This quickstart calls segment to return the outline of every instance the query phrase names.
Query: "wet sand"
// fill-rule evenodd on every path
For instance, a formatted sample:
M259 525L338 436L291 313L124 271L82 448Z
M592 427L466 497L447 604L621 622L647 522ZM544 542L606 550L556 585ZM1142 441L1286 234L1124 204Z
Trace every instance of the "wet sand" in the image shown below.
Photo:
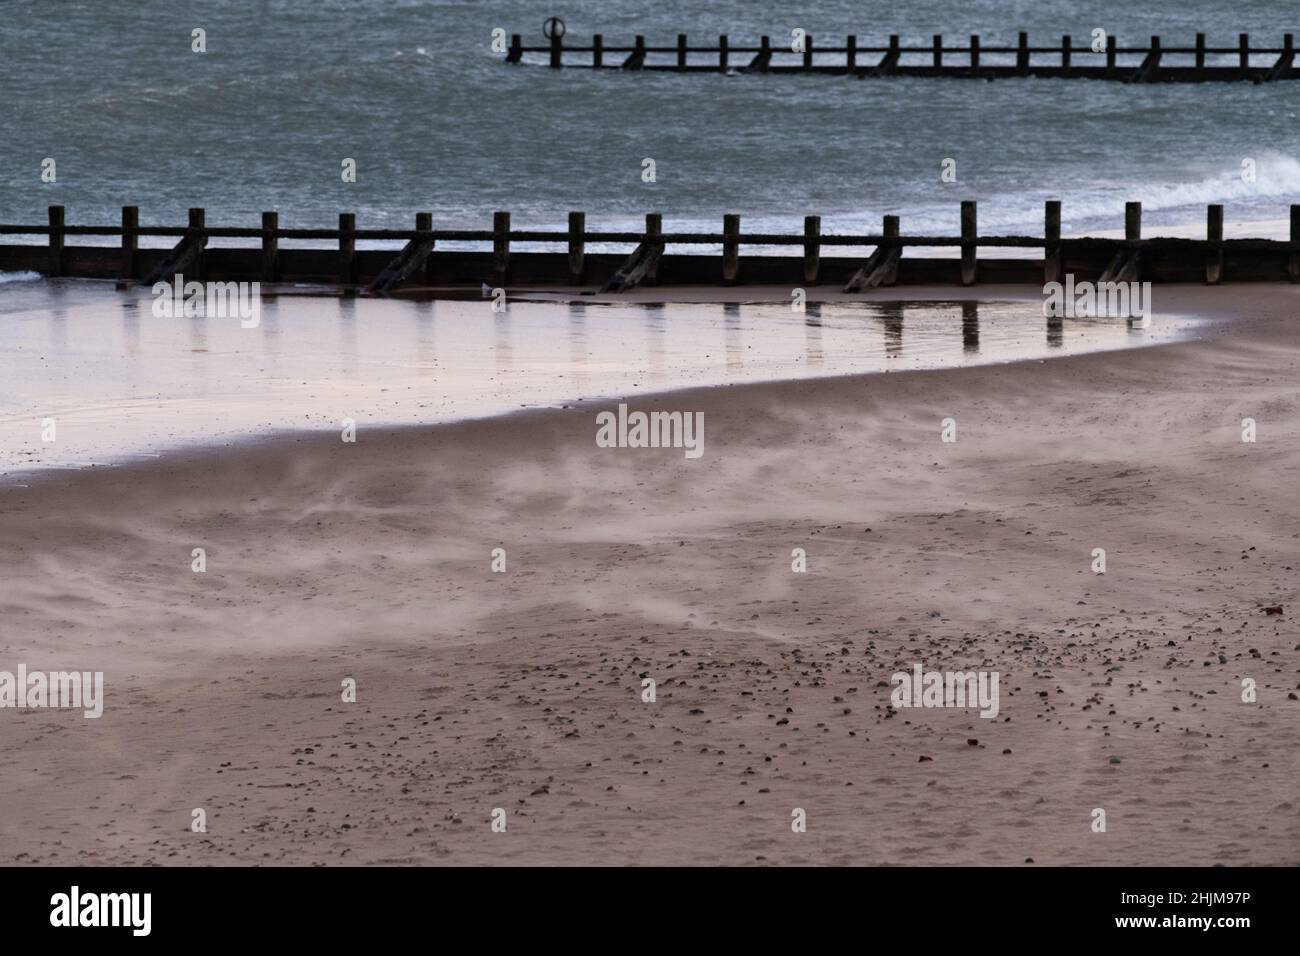
M107 701L98 721L67 711L0 711L0 843L7 863L896 864L1300 864L1300 634L1295 623L1300 507L1294 484L1300 459L1300 287L1162 288L1166 306L1234 318L1231 333L1211 340L1004 365L689 390L630 400L634 408L705 412L706 452L696 461L673 449L597 449L593 407L537 410L476 422L359 433L355 445L308 433L0 489L1 667L104 669ZM996 721L959 709L890 710L890 675L920 662L928 669L998 670L1003 690ZM791 549L807 549L808 573L791 573ZM207 572L190 571L191 548L207 548ZM1241 418L1257 419L1258 442L1241 442ZM956 418L958 442L940 442L942 418ZM190 832L192 809L206 809L207 833ZM1096 547L1107 549L1107 574L1089 569ZM1242 678L1257 681L1257 702L1241 702ZM340 701L343 679L356 679L357 703ZM807 833L791 832L793 809L807 811ZM1094 808L1106 809L1107 833L1091 832ZM655 703L640 700L644 677L658 682ZM506 549L506 573L489 570L496 547ZM491 831L493 809L506 810L507 832Z

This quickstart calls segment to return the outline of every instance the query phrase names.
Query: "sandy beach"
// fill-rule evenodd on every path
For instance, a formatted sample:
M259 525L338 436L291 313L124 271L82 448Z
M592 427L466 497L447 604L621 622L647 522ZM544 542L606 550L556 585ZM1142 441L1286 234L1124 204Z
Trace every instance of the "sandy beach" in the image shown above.
M1203 341L1000 365L688 390L629 399L635 409L704 412L706 452L693 461L676 449L597 448L595 407L532 410L474 422L358 432L356 443L305 433L162 457L154 462L54 474L28 487L0 488L1 666L105 671L104 715L14 709L3 713L0 843L7 864L1119 864L1300 864L1300 630L1296 629L1300 439L1300 287L1162 288L1165 307L1232 320L1222 335ZM890 675L914 666L999 671L1001 710L891 708ZM955 419L957 442L940 441L942 419ZM1245 417L1257 420L1257 442L1240 440ZM1091 571L1094 548L1106 549L1106 574ZM806 550L807 573L792 572L794 548ZM1242 702L1242 679L1256 681L1257 701ZM806 811L807 832L791 832L795 808ZM206 572L190 570L196 547L206 549ZM505 549L506 572L491 571L494 548ZM1107 832L1091 830L1095 808L1106 810ZM194 809L205 810L207 832L190 829ZM355 704L340 697L346 678L356 680Z

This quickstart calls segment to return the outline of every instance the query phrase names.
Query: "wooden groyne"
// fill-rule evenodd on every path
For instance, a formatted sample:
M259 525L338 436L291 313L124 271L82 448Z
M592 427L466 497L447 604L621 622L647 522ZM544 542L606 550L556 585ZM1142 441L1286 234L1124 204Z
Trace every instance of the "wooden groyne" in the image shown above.
M562 22L546 21L546 44L524 45L521 34L513 34L504 62L521 64L526 54L537 54L552 68L612 69L641 72L823 74L860 78L902 76L993 79L1014 77L1075 78L1147 83L1166 82L1248 81L1259 83L1299 79L1292 33L1284 33L1281 46L1253 46L1248 33L1240 33L1234 46L1209 46L1205 34L1198 33L1192 46L1167 45L1156 35L1145 45L1120 45L1116 35L1106 35L1102 49L1095 49L1092 37L1079 41L1067 34L1049 45L1031 44L1028 33L1020 31L1016 45L984 45L979 34L954 44L935 34L930 45L902 45L899 35L891 35L886 46L860 44L856 35L831 40L817 39L802 31L773 43L771 36L761 36L758 45L734 44L726 34L700 44L679 33L674 45L649 45L644 35L636 35L631 45L607 44L599 33L585 46L565 42Z
M959 236L904 235L898 216L885 216L879 234L825 234L819 216L806 216L802 234L745 233L739 215L724 215L721 232L668 232L659 213L646 214L643 232L590 231L584 212L569 213L567 230L515 229L509 212L495 212L491 229L433 229L431 213L417 213L413 229L360 229L352 213L340 214L337 228L281 228L276 212L263 213L260 227L209 226L203 208L191 209L185 226L141 226L138 207L123 207L118 225L69 225L62 206L50 206L46 224L0 225L0 235L46 236L46 244L0 244L0 271L32 271L47 275L155 283L182 272L189 279L305 283L336 287L347 294L383 294L456 287L565 286L619 292L641 285L836 285L850 291L901 284L1045 283L1072 273L1077 279L1163 282L1300 281L1300 204L1290 206L1290 240L1223 239L1224 206L1208 206L1205 239L1142 237L1140 203L1127 203L1123 238L1061 237L1061 202L1046 202L1042 236L978 234L976 202L961 203ZM978 258L979 248L1042 249L1042 258ZM907 257L907 248L959 248L958 258ZM745 247L798 247L799 255L741 255ZM118 237L112 246L68 245L69 237ZM358 241L403 241L401 250L357 249ZM173 248L139 248L140 237L176 238ZM245 247L208 247L214 238L255 240ZM291 248L281 241L329 241L334 248ZM721 251L690 254L667 251L667 247L714 246ZM627 246L623 253L587 253L588 244ZM556 246L560 251L516 251L516 242ZM480 244L482 251L439 249L444 242ZM822 256L825 246L853 250L852 255Z

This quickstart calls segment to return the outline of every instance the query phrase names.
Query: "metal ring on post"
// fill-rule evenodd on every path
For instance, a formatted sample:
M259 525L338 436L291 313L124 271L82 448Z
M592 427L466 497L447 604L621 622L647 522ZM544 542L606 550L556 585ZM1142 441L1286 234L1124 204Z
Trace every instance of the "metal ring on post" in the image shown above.
M558 17L552 16L545 21L543 25L543 34L547 39L551 39L564 36L566 32L566 27L564 21Z

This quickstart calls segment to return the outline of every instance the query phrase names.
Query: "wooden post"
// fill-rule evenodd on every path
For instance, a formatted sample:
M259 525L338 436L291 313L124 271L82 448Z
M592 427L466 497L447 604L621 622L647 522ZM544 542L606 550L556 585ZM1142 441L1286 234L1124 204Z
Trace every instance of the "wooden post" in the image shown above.
M754 61L751 64L751 69L757 63L757 71L765 73L769 71L771 54L770 36L764 35L760 39L760 50Z
M805 235L803 272L805 284L814 284L818 282L820 267L820 216L808 215L805 219L804 235Z
M1044 283L1061 281L1063 270L1063 259L1060 248L1061 222L1061 201L1048 199L1045 203L1045 224L1044 235L1045 239L1044 258Z
M1290 209L1290 238L1292 243L1300 243L1300 204L1291 204ZM1289 257L1287 270L1290 281L1295 282L1300 282L1300 252L1293 251Z
M1239 66L1242 71L1247 71L1249 68L1249 33L1241 33L1239 36Z
M677 34L677 55L676 66L679 71L684 71L687 66L687 34Z
M805 44L803 54L803 69L806 71L811 71L813 64L813 36L805 34Z
M1063 74L1067 73L1071 65L1072 49L1072 37L1068 34L1062 36L1062 44L1061 65Z
M644 241L648 247L657 245L662 251L662 244L655 243L654 239L662 235L662 214L656 213L647 213L645 219L645 226ZM646 285L652 286L657 284L657 269L659 261L659 254L654 254L649 257L646 274L643 281Z
M188 223L190 234L194 236L202 243L203 241L202 234L205 227L205 210L201 207L193 207L188 210ZM200 250L194 257L192 268L192 278L197 280L202 278L203 270L203 254Z
M646 52L646 44L644 35L636 35L634 39L634 49L627 59L622 65L622 69L627 70L639 70L643 68Z
M726 73L728 66L728 39L726 35L720 35L719 40L719 72Z
M122 277L129 280L135 278L135 264L138 245L138 235L135 231L139 225L139 209L135 206L123 206L121 212L122 233L121 242L122 257L121 266Z
M979 35L971 35L970 40L970 67L973 72L978 70L980 57L980 40Z
M1218 284L1222 278L1223 260L1223 250L1222 245L1223 237L1224 207L1220 204L1210 204L1207 208L1207 238L1209 245L1205 260L1206 284Z
M517 63L521 61L522 57L522 39L520 34L516 33L511 35L511 42L508 54L507 53L506 63Z
M973 285L977 280L977 251L975 243L977 232L977 206L974 200L962 201L960 214L962 243L961 250L961 283L965 286Z
M493 275L495 284L501 287L505 286L509 278L510 213L505 211L496 211L493 216Z
M885 261L890 264L884 269L880 285L893 286L897 279L898 263L901 258L902 250L901 246L891 251L887 250ZM901 233L900 217L896 215L884 215L882 234L885 238L897 239Z
M568 268L570 285L581 285L583 281L585 268L585 213L576 211L569 213L568 222L569 235L568 244Z
M735 214L725 214L723 222L724 241L723 246L723 283L729 285L735 283L738 273L738 257L740 222L740 216Z
M1197 33L1195 47L1195 67L1197 71L1201 71L1205 68L1206 48L1206 38L1204 33Z
M65 222L65 208L61 205L50 205L48 209L48 223L50 228L49 241L49 258L48 275L57 277L62 275L64 262L65 236L64 232Z
M262 216L262 257L261 280L265 282L275 282L278 277L278 237L275 232L278 228L278 213L273 211L263 211Z
M549 64L551 68L560 68L562 64L562 38L560 34L553 30L550 39L550 60Z
M603 67L603 34L594 34L592 43L593 49L593 68L598 69Z
M1125 236L1127 241L1134 242L1139 241L1141 237L1141 219L1142 203L1135 201L1126 202L1125 215Z
M355 255L355 241L356 218L354 213L340 213L338 218L339 236L339 245L338 280L341 286L352 286L355 281L354 269Z
M942 67L942 35L935 34L932 39L933 59L933 66L937 68Z
M890 72L893 72L893 68L897 66L900 55L900 39L899 35L890 35L889 42L889 51L887 55L890 65Z
M432 214L429 212L421 212L416 214L415 223L417 233L432 234ZM426 283L431 279L434 260L432 254L431 250L424 263L424 278ZM430 244L432 248L432 240L430 237Z
M1106 56L1106 66L1108 70L1112 71L1116 68L1117 52L1117 37L1113 34L1107 35Z
M852 75L856 70L857 39L856 35L851 35L847 37L846 46L846 63L847 71Z
M1017 57L1017 70L1019 74L1023 76L1028 74L1029 63L1028 34L1023 31L1019 33Z

